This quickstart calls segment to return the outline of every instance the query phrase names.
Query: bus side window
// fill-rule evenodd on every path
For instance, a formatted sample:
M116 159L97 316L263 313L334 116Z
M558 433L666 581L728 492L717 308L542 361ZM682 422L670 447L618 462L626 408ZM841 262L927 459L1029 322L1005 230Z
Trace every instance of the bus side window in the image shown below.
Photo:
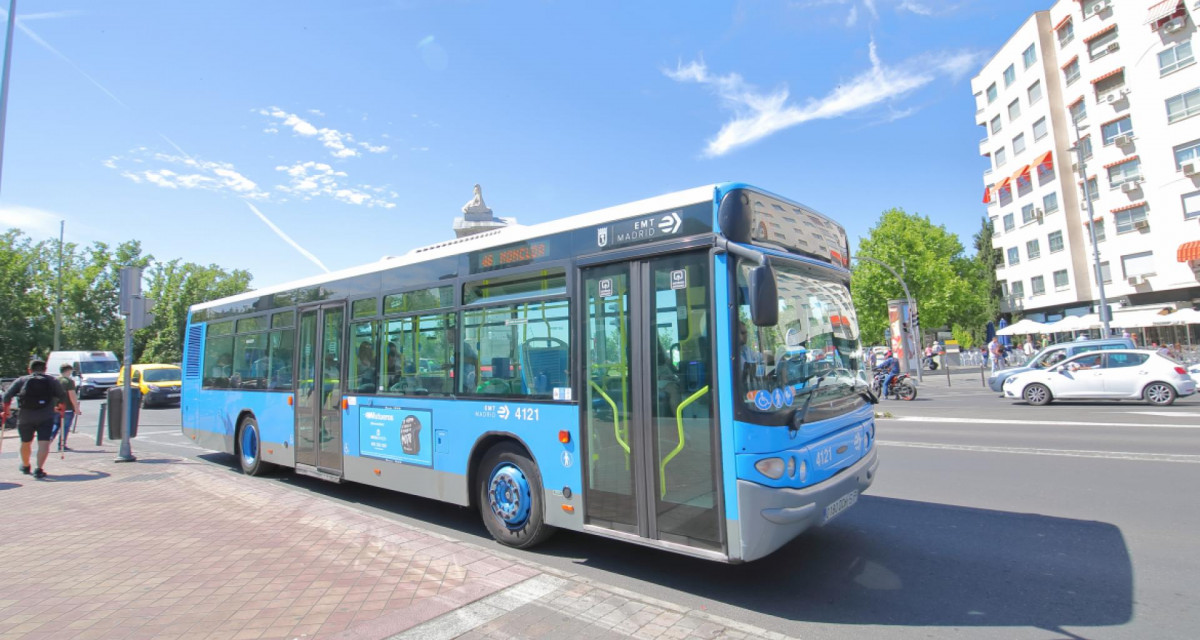
M348 387L358 393L375 393L378 389L378 341L379 325L378 321L368 321L351 324L351 331L350 370L349 375L350 383Z

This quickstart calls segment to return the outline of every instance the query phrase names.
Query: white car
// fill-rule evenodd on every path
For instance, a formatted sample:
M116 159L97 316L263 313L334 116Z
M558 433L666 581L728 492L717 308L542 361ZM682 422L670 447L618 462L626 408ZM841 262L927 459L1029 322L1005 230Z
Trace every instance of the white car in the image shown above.
M1023 399L1030 405L1044 405L1054 400L1083 399L1143 400L1154 405L1170 405L1178 398L1196 394L1197 384L1182 365L1153 351L1124 349L1089 352L1075 356L1047 369L1027 371L1011 377L1004 382L1003 391L1006 398Z
M1188 369L1189 372L1192 379L1197 382L1198 387L1200 387L1200 364L1192 364Z

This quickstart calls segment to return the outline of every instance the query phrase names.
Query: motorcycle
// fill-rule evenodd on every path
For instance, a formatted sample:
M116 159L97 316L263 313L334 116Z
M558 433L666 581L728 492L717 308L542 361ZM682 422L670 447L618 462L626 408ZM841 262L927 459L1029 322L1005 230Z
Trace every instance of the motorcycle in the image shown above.
M891 382L888 395L900 400L911 401L917 397L917 392L916 385L908 374L901 373L894 376ZM872 392L878 397L882 398L882 389L883 381L886 375L884 372L876 371L874 377L872 384Z

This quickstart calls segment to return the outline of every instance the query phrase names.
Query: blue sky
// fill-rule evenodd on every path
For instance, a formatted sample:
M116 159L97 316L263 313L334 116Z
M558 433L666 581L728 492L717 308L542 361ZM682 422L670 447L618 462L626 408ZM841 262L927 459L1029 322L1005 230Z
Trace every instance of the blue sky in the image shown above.
M57 235L58 220L66 220L68 241L139 239L154 256L250 270L260 287L321 272L316 261L335 271L452 237L451 225L477 182L495 213L531 224L712 182L748 181L833 215L857 239L892 205L927 215L969 242L982 214L979 138L968 80L1032 12L1049 7L1049 1L819 0L726 3L428 2L170 2L19 0L0 203L0 229L16 225L37 238Z

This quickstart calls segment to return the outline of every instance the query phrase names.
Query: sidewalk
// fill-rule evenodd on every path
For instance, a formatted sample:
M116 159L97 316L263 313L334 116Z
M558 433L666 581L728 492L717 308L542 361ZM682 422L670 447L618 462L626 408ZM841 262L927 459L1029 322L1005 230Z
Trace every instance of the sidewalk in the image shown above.
M604 585L293 490L273 480L246 477L221 465L163 456L130 464L113 463L114 447L94 447L80 436L64 461L54 452L47 466L50 478L40 481L19 473L15 432L5 431L0 477L0 640L11 638L331 638L353 640L396 637L429 640L444 638L784 638L777 634Z

